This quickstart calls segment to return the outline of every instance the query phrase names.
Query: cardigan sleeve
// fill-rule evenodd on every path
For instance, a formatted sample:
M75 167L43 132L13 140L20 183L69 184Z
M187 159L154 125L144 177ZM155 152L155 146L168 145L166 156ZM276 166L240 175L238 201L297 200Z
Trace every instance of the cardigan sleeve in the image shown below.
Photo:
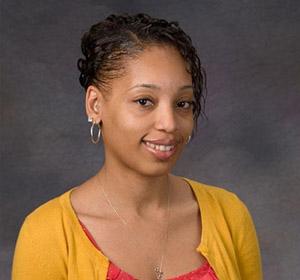
M237 252L240 272L241 274L241 279L246 280L263 280L263 274L261 260L260 249L258 240L254 224L250 213L248 209L245 204L241 201L240 205L241 209L241 216L240 224L237 236Z
M54 280L52 279L60 280L67 279L66 250L63 249L63 245L56 236L56 228L51 226L51 223L44 218L42 222L41 219L30 219L27 217L23 223L19 233L15 248L12 269L12 280Z

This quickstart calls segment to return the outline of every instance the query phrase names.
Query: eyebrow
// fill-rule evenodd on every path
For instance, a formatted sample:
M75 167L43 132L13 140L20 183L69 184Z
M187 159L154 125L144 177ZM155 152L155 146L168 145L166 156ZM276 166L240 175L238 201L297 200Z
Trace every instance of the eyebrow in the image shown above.
M128 91L129 91L136 88L144 88L157 90L162 89L157 85L153 84L149 84L141 83L143 84L138 84L128 89ZM180 86L179 91L180 91L188 89L193 89L193 86L191 85L185 85L181 87Z

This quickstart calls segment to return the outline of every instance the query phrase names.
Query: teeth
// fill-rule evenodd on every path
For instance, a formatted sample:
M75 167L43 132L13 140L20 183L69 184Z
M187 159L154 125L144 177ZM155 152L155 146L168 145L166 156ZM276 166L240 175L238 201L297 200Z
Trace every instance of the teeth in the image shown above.
M173 149L174 147L174 145L156 145L152 143L146 142L145 142L147 146L148 146L156 150L165 151L169 151Z

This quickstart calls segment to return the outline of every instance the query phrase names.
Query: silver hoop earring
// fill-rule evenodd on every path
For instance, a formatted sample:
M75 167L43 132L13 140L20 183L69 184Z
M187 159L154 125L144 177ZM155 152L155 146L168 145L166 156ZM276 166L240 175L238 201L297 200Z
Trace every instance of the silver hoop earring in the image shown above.
M191 135L190 134L186 143L187 145L189 143L191 139Z
M92 143L97 144L99 141L101 137L101 127L99 123L97 123L93 122L90 129L91 139ZM98 134L96 140L94 137L94 125L96 124L98 128Z

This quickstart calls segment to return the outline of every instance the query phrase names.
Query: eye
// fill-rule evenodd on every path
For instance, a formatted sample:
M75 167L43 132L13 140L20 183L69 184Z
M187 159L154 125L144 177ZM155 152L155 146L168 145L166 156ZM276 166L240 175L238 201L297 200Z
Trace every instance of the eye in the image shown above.
M148 106L150 105L146 106L148 100L149 101L152 103L152 101L150 99L146 98L142 98L135 101L137 104L137 102L141 105L143 106L141 107L150 107Z
M184 109L190 109L190 108L195 106L195 102L191 101L182 101L178 103L178 105L180 104L179 108L180 107Z

